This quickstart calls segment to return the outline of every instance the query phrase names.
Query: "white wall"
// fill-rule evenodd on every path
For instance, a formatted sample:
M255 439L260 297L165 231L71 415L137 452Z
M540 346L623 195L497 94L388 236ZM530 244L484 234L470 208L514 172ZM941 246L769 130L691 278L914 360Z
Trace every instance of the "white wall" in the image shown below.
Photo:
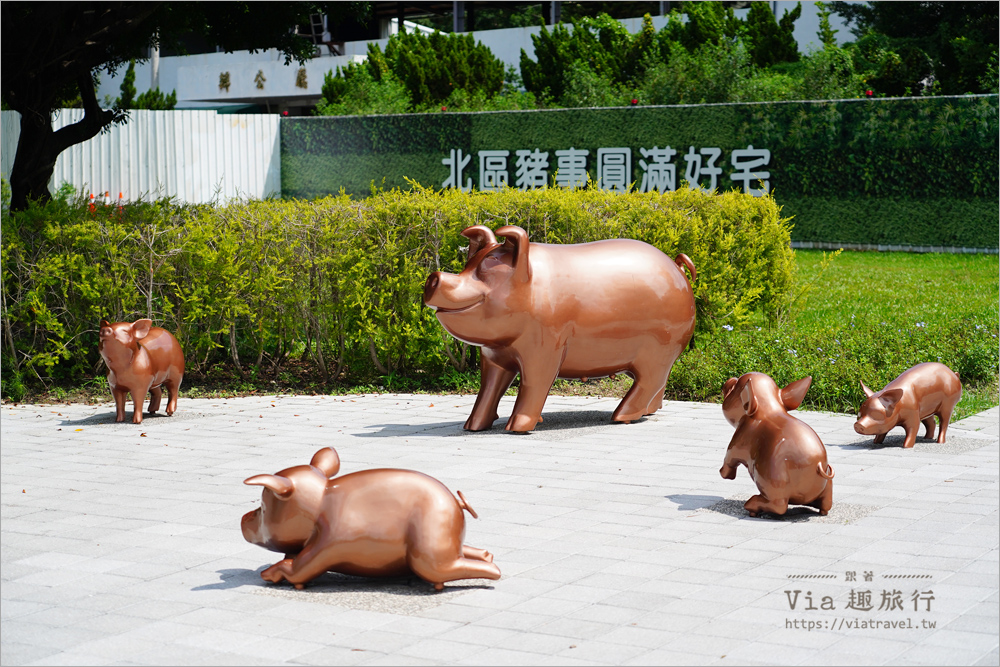
M120 191L126 201L171 196L188 203L207 203L217 200L260 198L281 195L279 116L259 114L220 114L207 110L169 111L132 110L130 121L60 153L49 187L53 193L65 182L100 199L105 191L110 191L112 199L117 199ZM19 113L5 110L2 114L2 145L0 149L3 177L9 178L19 135ZM55 114L52 128L57 129L82 119L83 109L64 109Z

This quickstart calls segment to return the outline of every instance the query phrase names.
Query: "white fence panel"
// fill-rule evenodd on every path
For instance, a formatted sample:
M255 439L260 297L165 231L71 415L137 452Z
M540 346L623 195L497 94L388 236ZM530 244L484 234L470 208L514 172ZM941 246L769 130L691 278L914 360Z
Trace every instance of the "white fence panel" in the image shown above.
M71 147L59 155L49 187L53 192L65 182L100 199L107 190L115 200L121 192L125 200L149 199L167 196L189 203L223 202L232 199L252 199L281 195L279 116L258 114L221 114L208 110L160 111L131 110L129 121L83 143ZM2 147L0 153L3 177L8 179L18 143L20 116L15 111L3 111L2 116ZM64 109L54 113L53 126L55 130L80 120L85 112L81 109Z

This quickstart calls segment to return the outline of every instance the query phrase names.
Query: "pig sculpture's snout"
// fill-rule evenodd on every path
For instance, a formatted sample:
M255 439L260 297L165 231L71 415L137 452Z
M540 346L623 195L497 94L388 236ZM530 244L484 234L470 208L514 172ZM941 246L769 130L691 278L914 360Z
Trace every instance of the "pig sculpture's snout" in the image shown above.
M260 522L260 508L247 513L242 517L241 524L242 533L246 541L250 543L260 545L261 541L259 536Z
M437 308L430 303L434 298L440 283L440 272L432 272L428 278L425 284L423 295L423 300L426 305Z
M424 291L424 304L440 312L453 312L466 310L480 303L485 298L486 288L479 280L470 279L463 275L457 275L438 271L431 274L426 281Z
M859 419L854 425L854 429L858 434L865 435L871 435L871 427L867 426Z

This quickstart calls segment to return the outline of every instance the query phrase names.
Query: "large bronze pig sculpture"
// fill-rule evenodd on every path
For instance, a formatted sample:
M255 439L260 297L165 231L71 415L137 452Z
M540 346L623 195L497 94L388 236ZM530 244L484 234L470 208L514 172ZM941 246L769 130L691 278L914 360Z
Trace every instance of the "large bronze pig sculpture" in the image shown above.
M521 375L519 392L506 431L530 432L540 420L547 394L556 377L578 379L597 378L622 373L630 373L636 380L613 414L613 421L630 422L657 411L662 405L663 393L672 365L689 342L695 325L695 305L691 286L679 266L687 266L693 281L697 275L690 259L682 253L673 261L655 247L638 241L621 239L569 245L530 243L526 232L518 226L503 226L495 234L506 238L502 245L490 229L479 224L461 232L470 240L467 264L459 275L436 271L425 281L424 303L435 310L442 327L461 341L481 347L481 388L465 429L475 431L489 429L496 418L499 401L517 374Z
M963 394L959 375L943 364L930 362L918 364L904 372L877 393L860 383L867 398L861 406L858 419L854 427L856 432L863 435L874 435L874 444L881 444L890 430L896 426L901 426L905 429L904 448L910 448L914 446L921 422L926 427L925 438L934 438L935 426L934 414L938 416L941 425L936 442L944 444L948 424L954 409Z
M185 367L183 352L176 338L166 330L153 326L150 319L141 319L132 323L126 322L110 323L106 320L101 320L99 334L99 351L109 370L107 377L116 405L116 422L124 422L126 397L131 394L134 406L133 423L138 424L142 423L142 407L147 393L151 394L148 413L153 414L159 409L163 387L167 389L169 395L166 410L168 417L176 411L178 394Z
M326 571L362 576L398 576L413 572L441 590L445 582L471 578L500 579L500 572L489 552L463 545L465 529L463 510L477 517L460 492L457 499L440 481L419 472L396 469L373 469L336 477L341 462L334 448L323 448L314 455L309 465L294 466L273 474L256 475L245 480L245 484L263 486L261 507L243 516L241 526L246 541L286 554L284 559L262 571L261 578L274 583L286 580L298 588Z
M780 389L770 377L762 373L748 373L738 378L730 378L724 385L723 412L727 421L737 429L728 447L720 474L725 479L735 479L738 464L746 466L759 491L745 503L744 507L753 518L764 512L780 515L785 514L790 504L811 506L820 510L820 515L827 515L832 506L832 479L835 473L827 461L825 446L812 428L787 413L800 405L811 383L811 377L806 377Z

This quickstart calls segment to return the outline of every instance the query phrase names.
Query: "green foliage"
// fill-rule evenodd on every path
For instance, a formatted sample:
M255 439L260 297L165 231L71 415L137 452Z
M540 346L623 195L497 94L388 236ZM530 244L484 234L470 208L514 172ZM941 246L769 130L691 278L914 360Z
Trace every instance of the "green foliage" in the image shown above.
M332 71L326 74L322 88L323 96L314 113L321 116L406 113L411 106L411 101L405 87L390 73L385 73L378 82L373 78L368 67L363 64L351 63L343 69L338 67L336 76Z
M167 96L158 88L145 91L136 97L134 108L140 109L159 110L173 110L177 102L177 98L175 89Z
M793 35L794 23L801 15L801 2L797 3L794 10L785 12L780 21L776 21L769 2L750 2L750 7L746 21L747 27L747 38L751 45L750 51L753 63L759 67L768 67L777 63L797 61L799 57L797 43Z
M460 271L464 264L462 229L474 224L519 224L535 242L573 243L624 237L650 242L672 257L683 251L691 257L700 274L694 285L700 333L776 317L792 279L792 254L788 246L789 226L773 200L734 193L711 195L689 190L665 194L615 194L598 190L504 190L493 194L416 189L379 191L360 201L344 195L312 201L258 201L217 207L181 206L168 201L89 209L82 196L56 200L3 218L3 325L4 391L14 397L20 383L38 388L81 382L103 368L97 353L97 323L103 318L120 321L147 317L176 334L185 352L189 377L213 381L224 364L248 383L277 379L293 365L307 365L320 383L338 380L365 384L382 375L400 386L453 369L460 374L475 366L475 352L447 335L422 301L423 284L432 270Z
M120 86L120 95L115 102L115 107L123 109L132 109L137 91L134 84L135 80L135 60L130 61Z
M495 58L489 49L470 35L446 34L436 32L429 36L419 32L411 34L401 32L391 36L384 53L378 44L369 44L367 61L363 64L352 63L326 75L323 87L323 97L315 111L316 115L329 116L396 113L434 110L438 107L482 110L534 108L534 98L526 98L504 84L517 73L505 72L503 62Z
M873 65L873 85L876 93L901 94L908 88L912 93L957 94L992 92L996 79L983 81L982 77L998 50L998 4L989 2L884 2L862 3L833 2L829 5L852 24L852 31L858 39L858 54ZM924 90L921 81L929 76L933 81L931 88Z
M832 28L830 20L830 16L834 13L825 2L818 1L814 3L816 7L820 18L819 27L817 34L824 48L837 47L836 34L840 31Z
M114 102L115 109L173 110L177 101L176 91L171 91L170 95L165 95L159 88L151 89L136 96L135 79L135 61L131 60L129 64L120 87L121 94Z
M642 103L647 104L695 104L728 102L738 95L737 91L747 89L754 73L748 53L741 43L721 42L704 42L692 52L676 50L669 63L654 65L648 70L640 88Z
M389 69L406 87L415 109L439 104L448 98L455 90L462 89L471 94L481 93L489 98L501 90L504 78L504 65L486 46L474 39L472 35L448 34L437 32L430 35L400 32L390 38L383 57ZM369 44L369 57L379 61L380 51L378 44Z

